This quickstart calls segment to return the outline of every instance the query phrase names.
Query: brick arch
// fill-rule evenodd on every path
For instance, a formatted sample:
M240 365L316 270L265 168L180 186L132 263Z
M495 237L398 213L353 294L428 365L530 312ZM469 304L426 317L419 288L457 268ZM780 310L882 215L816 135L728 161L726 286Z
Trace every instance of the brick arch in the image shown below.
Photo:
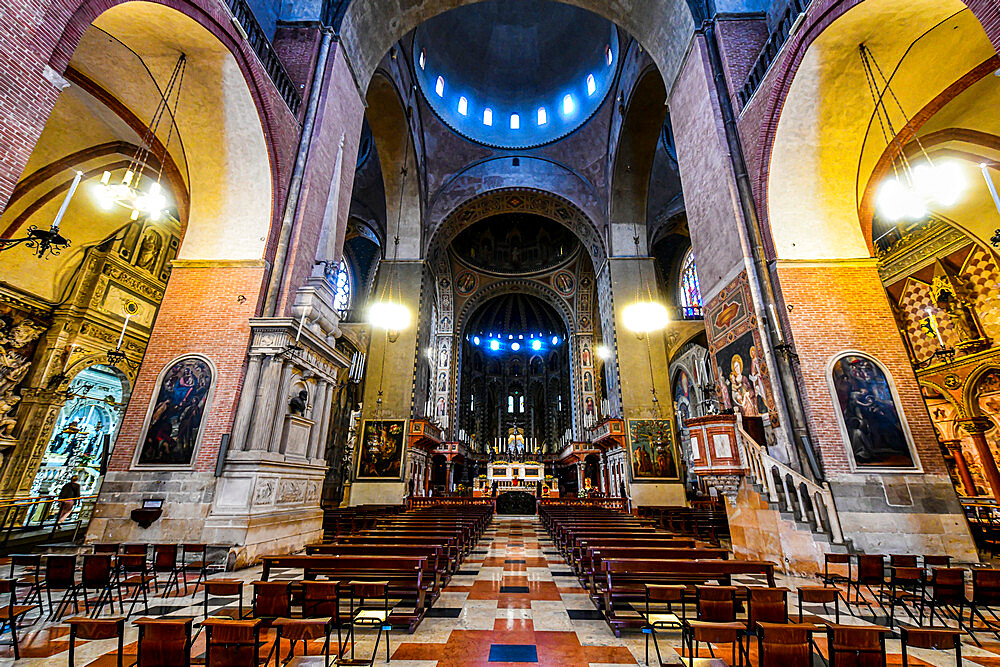
M968 416L980 417L983 416L976 399L975 392L977 386L981 378L987 373L991 371L1000 372L1000 364L992 360L984 363L973 370L967 377L962 389L960 410L964 410Z
M451 243L460 232L482 219L499 214L521 212L544 216L562 225L574 233L583 246L586 254L590 257L594 267L600 266L608 255L604 240L592 220L579 208L567 199L546 191L530 188L504 188L486 192L466 200L445 216L429 240L427 255L433 265L437 265Z
M820 0L809 5L802 24L781 48L781 53L753 97L741 111L740 130L744 138L752 137L754 141L748 141L746 157L763 231L765 249L769 257L775 257L775 244L769 212L769 179L773 151L779 120L798 70L810 47L822 34L849 11L863 4L867 0ZM993 0L960 0L975 16L995 50L1000 51L1000 6Z

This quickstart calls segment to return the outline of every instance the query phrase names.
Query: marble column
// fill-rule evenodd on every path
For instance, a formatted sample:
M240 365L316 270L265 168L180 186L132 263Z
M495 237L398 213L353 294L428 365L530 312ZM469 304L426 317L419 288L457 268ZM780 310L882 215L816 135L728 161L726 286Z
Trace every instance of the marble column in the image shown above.
M452 493L454 489L454 462L448 459L447 464L447 484L446 493Z
M288 400L293 377L294 366L290 363L286 362L283 366L281 376L281 381L276 398L276 402L271 430L270 444L268 448L271 451L276 451L281 447L282 431L284 427L285 417L288 411L286 404Z
M277 399L277 390L286 363L278 356L268 356L264 367L253 411L252 424L243 449L252 450L266 450L269 445L269 436Z
M990 487L991 493L994 499L1000 499L1000 470L998 470L997 464L985 435L989 431L995 427L991 419L984 417L974 417L957 421L958 425L969 434L980 458L985 476Z
M584 463L582 461L575 463L576 467L578 486L578 493L584 491Z

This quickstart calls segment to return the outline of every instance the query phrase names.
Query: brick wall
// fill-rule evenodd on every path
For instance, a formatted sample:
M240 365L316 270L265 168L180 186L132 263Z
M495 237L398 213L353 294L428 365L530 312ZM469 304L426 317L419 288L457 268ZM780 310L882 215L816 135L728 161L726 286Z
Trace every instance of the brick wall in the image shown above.
M250 331L249 320L253 315L264 273L263 266L227 265L187 266L183 263L172 271L149 343L109 464L109 470L129 470L142 430L149 406L157 387L157 378L166 365L183 354L197 353L208 357L216 367L216 375L211 402L203 423L203 432L195 466L196 471L202 472L214 469L222 435L230 430L243 375ZM241 295L248 297L242 302L237 298Z
M810 429L815 442L821 451L826 472L832 480L849 473L848 456L827 377L827 364L834 355L845 350L855 350L867 353L882 363L892 377L924 471L929 474L947 474L940 451L914 374L891 312L884 289L874 266L845 263L841 265L807 266L779 265L777 270L787 305L793 308L788 317L801 365L801 372Z

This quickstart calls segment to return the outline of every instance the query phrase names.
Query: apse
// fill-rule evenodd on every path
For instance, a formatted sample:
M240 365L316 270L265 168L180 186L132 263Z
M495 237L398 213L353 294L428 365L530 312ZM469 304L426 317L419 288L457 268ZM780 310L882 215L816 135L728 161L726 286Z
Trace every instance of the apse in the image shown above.
M511 3L488 0L443 13L418 27L414 35L413 49L417 82L432 110L453 130L474 141L499 148L525 148L552 142L570 133L585 123L601 104L612 85L618 66L619 40L616 27L606 19L573 6L542 0L520 0L513 11Z
M469 434L473 434L476 448L481 450L499 438L503 439L511 428L518 428L543 451L556 445L563 433L571 425L569 355L565 323L552 307L539 298L522 293L512 293L490 299L473 312L464 328L460 374L459 427Z

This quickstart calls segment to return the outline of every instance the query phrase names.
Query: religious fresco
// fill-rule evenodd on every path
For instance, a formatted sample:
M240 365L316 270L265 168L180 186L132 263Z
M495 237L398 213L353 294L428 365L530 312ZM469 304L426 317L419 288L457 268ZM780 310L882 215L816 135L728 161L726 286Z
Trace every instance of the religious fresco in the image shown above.
M766 413L770 414L771 424L775 423L775 402L771 387L770 373L763 355L755 317L752 310L746 274L742 273L705 305L705 321L709 343L709 351L714 359L715 377L724 408L736 410L747 416L758 416Z
M629 448L633 477L636 481L675 480L680 479L676 449L674 445L670 421L661 419L628 419Z
M916 464L910 449L907 436L899 415L888 379L883 370L872 360L864 356L849 354L838 358L831 370L832 382L839 406L841 419L847 435L849 446L858 468L915 468Z
M746 332L735 341L718 351L715 356L720 378L719 385L726 408L732 408L745 416L757 416L768 412L766 378L766 371L753 332Z
M156 465L185 466L191 464L203 425L207 402L213 380L212 370L204 359L189 357L173 363L162 377L147 430L142 443L137 463L141 465Z
M406 419L396 420L364 420L360 445L357 479L400 479L401 463L404 445Z

